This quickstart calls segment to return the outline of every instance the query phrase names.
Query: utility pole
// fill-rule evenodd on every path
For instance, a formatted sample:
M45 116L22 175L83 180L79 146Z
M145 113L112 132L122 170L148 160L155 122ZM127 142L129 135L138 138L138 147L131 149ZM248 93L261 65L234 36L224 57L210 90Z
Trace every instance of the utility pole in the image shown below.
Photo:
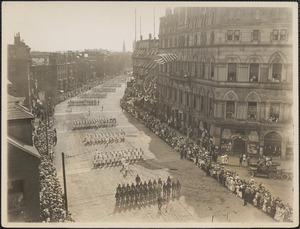
M64 153L63 151L62 153L62 158L63 174L64 189L65 199L65 204L66 214L68 214L68 207L67 194L66 181L65 168Z

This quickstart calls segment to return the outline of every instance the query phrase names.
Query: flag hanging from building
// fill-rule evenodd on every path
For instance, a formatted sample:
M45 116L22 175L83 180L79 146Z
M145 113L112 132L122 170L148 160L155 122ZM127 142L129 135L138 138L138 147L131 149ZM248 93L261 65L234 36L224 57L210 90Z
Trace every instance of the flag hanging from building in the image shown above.
M165 54L160 54L157 56L161 57L155 61L159 64L163 64L172 62L178 59L178 56L176 54L170 53L163 53Z

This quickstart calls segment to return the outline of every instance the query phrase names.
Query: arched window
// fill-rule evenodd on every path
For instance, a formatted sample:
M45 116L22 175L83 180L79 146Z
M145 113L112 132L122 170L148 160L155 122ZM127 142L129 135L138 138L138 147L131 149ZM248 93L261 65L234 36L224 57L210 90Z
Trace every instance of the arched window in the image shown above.
M226 93L228 94L225 97L225 118L228 119L235 119L236 113L236 101L238 101L238 98L236 94L232 91Z
M187 35L186 46L189 47L190 45L190 39L189 35Z
M210 38L210 44L213 44L214 42L214 31L211 31Z
M211 59L210 64L210 79L214 79L214 74L215 70L214 72L215 64L214 59Z

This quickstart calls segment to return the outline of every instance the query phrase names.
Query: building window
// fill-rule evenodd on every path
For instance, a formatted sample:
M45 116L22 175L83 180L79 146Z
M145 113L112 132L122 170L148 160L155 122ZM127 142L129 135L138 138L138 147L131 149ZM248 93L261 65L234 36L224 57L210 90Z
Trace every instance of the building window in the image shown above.
M240 31L239 30L235 30L234 33L234 40L236 41L240 40Z
M214 79L214 66L215 68L214 64L215 66L214 62L210 62L210 78L213 79Z
M198 37L196 33L194 36L194 46L198 45L197 44L197 39Z
M230 119L234 119L235 117L235 101L226 101L226 118Z
M255 63L251 63L250 66L249 77L249 81L252 82L257 82L258 80L259 68L259 64Z
M227 40L233 40L233 30L228 30L227 33Z
M195 93L194 95L193 98L194 96L193 101L193 107L195 110L196 106L197 102L196 104L197 95Z
M270 106L270 116L269 121L273 122L277 122L279 121L279 117L280 105L279 103L271 103Z
M214 99L210 98L208 100L208 107L209 115L213 115L213 100Z
M256 41L259 40L259 30L253 30L253 35L252 40Z
M194 63L194 74L196 78L197 76L197 65L198 64Z
M286 40L287 36L286 37L287 32L286 29L282 29L281 31L280 29L280 40Z
M206 32L204 32L203 37L203 44L206 44L206 40L207 36Z
M205 63L203 60L201 63L201 78L204 78L205 76Z
M188 34L186 42L186 46L189 47L190 39L189 35Z
M164 44L165 42L165 47L168 47L168 39L165 39Z
M169 47L172 47L172 38L170 38L169 43Z
M275 82L279 82L281 81L282 71L282 64L280 63L274 63L272 67L272 81Z
M180 104L182 104L183 100L182 92L183 91L179 90L179 96Z
M214 42L214 31L212 31L210 35L210 44L213 44Z
M257 114L257 102L248 102L248 114L247 116L248 120L252 120L254 121L258 118L256 118Z
M237 63L228 63L228 76L227 80L231 82L236 81L237 69Z
M189 95L187 91L186 96L186 105L189 106Z
M278 29L274 29L273 32L273 40L278 40L279 38L279 33Z
M177 37L175 37L175 46L176 48L178 44L177 43Z
M204 107L204 97L202 94L200 97L200 111L203 111Z

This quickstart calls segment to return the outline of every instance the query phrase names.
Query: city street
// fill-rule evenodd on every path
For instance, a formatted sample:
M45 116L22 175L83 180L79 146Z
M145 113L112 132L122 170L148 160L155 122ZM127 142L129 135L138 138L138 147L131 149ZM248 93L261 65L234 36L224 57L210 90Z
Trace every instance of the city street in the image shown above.
M69 210L76 222L128 222L147 222L151 223L164 222L235 222L239 223L244 222L252 224L266 222L276 222L267 215L251 205L243 206L243 200L233 194L211 177L207 176L204 171L197 167L192 162L185 160L181 160L179 154L135 119L120 108L119 102L124 93L125 87L124 82L121 87L117 87L115 92L108 92L106 99L100 99L100 106L83 106L73 107L71 112L67 109L68 100L57 105L55 109L55 124L58 136L58 142L55 148L55 164L58 171L58 176L63 187L61 151L65 153L67 189ZM160 214L156 203L128 209L115 207L115 195L117 184L133 184L138 173L142 182L161 178L165 181L169 175L173 181L179 180L182 186L180 198L170 201L167 207L164 203ZM93 154L96 150L104 152L135 148L142 148L145 153L145 161L140 163L130 165L130 172L125 178L120 171L121 167L106 167L99 169L93 169ZM105 133L110 132L120 132L121 130L126 133L125 142L109 144L106 148L105 144L99 145L85 146L83 142L84 138L84 133L89 132ZM80 130L72 131L72 120L83 118L117 118L117 127L94 130ZM270 191L284 200L292 202L292 181L272 180L261 178L255 178L256 183L263 182ZM239 168L241 178L250 179L247 175L246 168ZM116 78L123 78L127 76L120 76ZM233 165L230 169L237 169ZM87 109L91 111L90 116Z

